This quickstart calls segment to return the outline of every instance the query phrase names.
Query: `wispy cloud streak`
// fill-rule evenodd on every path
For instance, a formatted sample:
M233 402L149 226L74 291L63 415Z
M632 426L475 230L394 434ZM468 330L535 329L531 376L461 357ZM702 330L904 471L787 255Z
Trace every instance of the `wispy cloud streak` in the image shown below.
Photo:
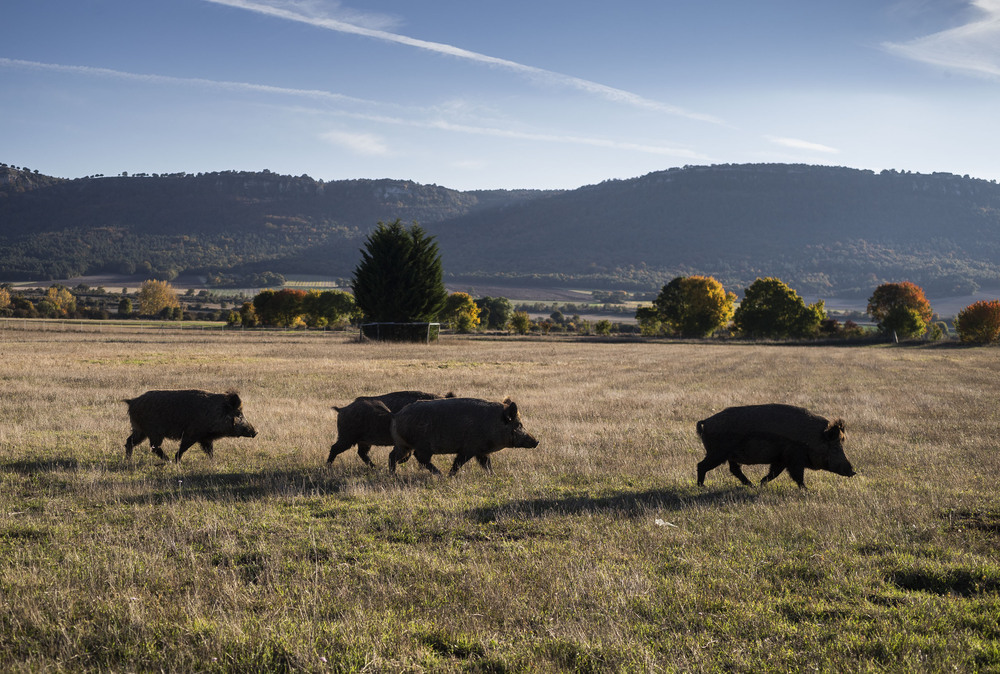
M0 57L0 67L58 72L83 76L111 78L153 84L164 84L207 87L218 90L240 91L278 95L288 95L344 103L356 103L370 105L378 104L376 102L321 90L305 90L250 83L212 80L200 78L185 78L159 75L135 73L104 68L85 66L54 64Z
M993 78L1000 77L1000 0L973 0L970 5L978 10L979 17L975 20L960 26L903 43L884 42L882 47L894 54L920 62L945 68Z
M773 143L797 150L802 150L832 154L839 154L839 150L829 146L817 143L793 138L783 137L765 136L767 140Z
M165 84L175 86L193 86L225 91L256 93L280 97L295 97L341 105L319 109L284 107L289 110L334 116L392 126L401 126L472 135L500 137L509 139L599 147L681 158L688 160L705 160L705 156L686 149L659 145L632 143L596 138L527 132L494 127L455 123L442 118L440 109L406 108L393 103L388 104L320 90L297 89L249 83L134 73L98 67L54 64L0 57L0 68L46 71L88 77L102 77L148 84ZM372 155L387 154L388 150L381 140L372 135L331 132L322 136L326 141L349 146L358 153ZM405 117L346 109L347 105L356 107L404 110L423 118Z
M682 108L646 98L634 93L580 78L484 54L447 44L419 39L379 29L375 29L328 17L308 14L282 6L249 0L205 0L212 3L255 12L287 20L294 21L333 31L357 35L395 43L505 69L538 79L572 88L616 102L639 108L715 124L723 124L722 120L714 116L686 110Z

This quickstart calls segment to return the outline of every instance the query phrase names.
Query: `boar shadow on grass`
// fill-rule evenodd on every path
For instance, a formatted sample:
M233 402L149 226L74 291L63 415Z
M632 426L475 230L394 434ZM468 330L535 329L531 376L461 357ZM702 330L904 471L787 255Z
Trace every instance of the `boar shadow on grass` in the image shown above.
M75 457L52 457L48 458L36 457L38 458L15 460L17 461L0 462L0 472L9 472L24 475L30 475L38 473L74 470L83 467ZM104 469L106 465L102 462L93 462L95 466L99 465Z
M330 477L312 466L286 470L266 470L255 472L237 472L219 473L196 471L153 476L148 480L150 487L147 492L120 499L121 503L151 505L157 505L192 498L211 501L252 501L284 496L314 496L338 493L346 488L349 481L356 476L350 472L342 476Z
M760 497L758 493L735 487L716 491L693 494L687 490L656 489L639 492L620 492L600 497L572 496L557 498L544 498L515 501L503 505L471 509L468 513L480 523L494 522L499 519L512 516L531 518L544 517L554 513L574 515L600 513L610 513L632 518L646 517L656 510L679 511L698 506L754 502Z

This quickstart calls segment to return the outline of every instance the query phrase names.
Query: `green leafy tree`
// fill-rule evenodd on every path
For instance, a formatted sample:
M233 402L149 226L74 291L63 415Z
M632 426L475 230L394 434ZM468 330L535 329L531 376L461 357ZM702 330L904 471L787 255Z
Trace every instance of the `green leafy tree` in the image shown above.
M480 309L480 321L485 324L487 329L494 330L506 330L514 312L513 306L507 297L490 297L488 296L475 300Z
M677 277L664 286L654 303L662 322L668 331L688 337L700 337L707 336L727 325L733 315L733 307L736 297L734 293L726 292L721 284L714 278L696 275L687 277Z
M164 314L164 310L169 309L179 308L180 304L176 293L171 284L166 281L151 279L143 282L138 294L139 313L145 316L158 316Z
M296 325L300 316L304 313L304 302L307 292L300 290L285 289L280 291L265 290L253 298L253 305L261 324L282 327L288 327Z
M389 225L379 222L377 227L369 236L362 251L362 258L354 272L353 285L355 300L369 322L432 322L443 309L448 296L443 283L443 271L436 243L416 223L407 229L397 220Z
M522 335L526 334L531 330L532 322L527 312L521 311L515 311L511 317L510 324L511 328L518 334Z
M118 304L118 315L122 318L130 318L133 314L133 305L131 299L127 297L123 297Z
M746 289L743 300L734 312L733 321L736 328L743 336L759 338L812 337L819 333L821 322L827 318L823 301L807 306L802 298L792 289L777 278L759 278Z
M877 287L868 302L867 312L875 321L881 331L885 334L894 334L903 339L921 336L925 332L933 317L931 306L922 289L911 282L881 284Z
M320 291L314 290L308 292L303 299L302 306L303 312L306 316L306 322L311 327L323 327L345 321L350 321L358 318L359 311L352 295L343 291L337 290Z
M600 319L594 326L594 330L597 335L607 336L611 334L613 326L610 320L604 319Z
M966 342L986 344L1000 340L1000 300L982 300L967 306L958 313L955 319L955 327L961 341Z
M241 325L246 328L258 327L261 323L260 319L252 302L244 302L239 311L239 320Z
M663 333L663 326L659 310L654 306L649 307L639 307L636 311L636 318L640 329L640 333L645 336L655 336Z

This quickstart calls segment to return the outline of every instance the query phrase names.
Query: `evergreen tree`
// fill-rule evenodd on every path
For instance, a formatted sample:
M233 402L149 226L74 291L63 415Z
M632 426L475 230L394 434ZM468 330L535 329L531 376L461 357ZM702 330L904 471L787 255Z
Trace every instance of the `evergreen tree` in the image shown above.
M353 287L355 300L367 320L373 322L432 322L443 309L448 296L443 283L443 271L436 243L416 223L407 229L397 220L389 225L379 222L377 227L369 236L362 251L362 259L353 273Z

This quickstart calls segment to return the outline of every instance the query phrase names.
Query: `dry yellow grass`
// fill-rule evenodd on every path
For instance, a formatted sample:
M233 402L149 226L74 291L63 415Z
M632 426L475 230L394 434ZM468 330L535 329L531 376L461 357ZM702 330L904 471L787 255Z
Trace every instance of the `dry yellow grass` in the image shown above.
M434 345L359 344L344 335L105 329L0 331L4 399L0 407L0 588L0 660L13 670L474 671L944 670L1000 668L1000 599L997 383L1000 366L997 349L940 347L792 347L734 344L610 343L447 338ZM324 462L336 429L333 409L357 396L411 388L517 402L527 429L541 441L537 450L506 449L495 456L493 476L470 463L453 479L432 476L411 461L392 479L384 467L389 448L372 449L378 470L366 469L352 450L328 467ZM731 404L790 402L848 422L847 452L859 474L851 479L809 471L803 493L785 475L763 489L744 489L723 467L709 473L704 491L695 486L695 463L703 457L694 422ZM239 389L257 439L220 439L211 460L194 447L179 465L161 465L143 444L129 462L122 447L129 430L123 399L153 388Z

